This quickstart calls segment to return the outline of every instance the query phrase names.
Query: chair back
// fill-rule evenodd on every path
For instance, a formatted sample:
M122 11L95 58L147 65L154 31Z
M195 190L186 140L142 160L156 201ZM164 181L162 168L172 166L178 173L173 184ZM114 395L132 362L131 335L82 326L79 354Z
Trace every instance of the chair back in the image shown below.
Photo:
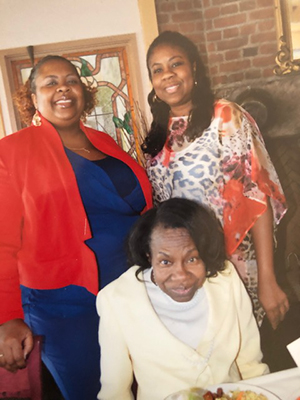
M33 349L28 358L26 368L21 369L14 373L8 371L3 368L0 368L0 399L11 399L42 400L42 379L41 350L42 336L34 336L34 344Z

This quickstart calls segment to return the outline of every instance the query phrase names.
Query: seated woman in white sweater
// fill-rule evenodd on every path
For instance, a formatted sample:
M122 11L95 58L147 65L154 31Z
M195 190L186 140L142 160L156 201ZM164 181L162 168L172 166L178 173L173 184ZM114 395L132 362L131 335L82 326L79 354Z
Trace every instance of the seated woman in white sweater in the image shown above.
M101 347L101 389L97 399L106 400L132 400L131 387L134 375L138 386L137 399L142 400L162 400L172 392L193 387L206 388L210 385L254 377L268 372L268 366L262 363L259 336L249 297L232 264L225 260L225 254L222 231L217 221L207 209L191 200L174 198L164 202L156 209L149 210L137 222L129 237L129 260L134 266L99 292L97 300L97 307L100 317L99 339Z

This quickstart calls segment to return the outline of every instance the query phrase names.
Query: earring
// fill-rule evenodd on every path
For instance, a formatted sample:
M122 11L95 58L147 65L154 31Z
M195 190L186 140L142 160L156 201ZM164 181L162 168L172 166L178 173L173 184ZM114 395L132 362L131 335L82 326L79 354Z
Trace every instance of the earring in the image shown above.
M153 102L158 102L158 103L162 102L162 100L158 98L156 94L154 94L153 98Z
M32 124L35 126L40 126L42 125L41 120L40 114L39 116L37 109L35 112L35 113L32 118Z
M197 80L195 80L194 85L197 86L198 84Z

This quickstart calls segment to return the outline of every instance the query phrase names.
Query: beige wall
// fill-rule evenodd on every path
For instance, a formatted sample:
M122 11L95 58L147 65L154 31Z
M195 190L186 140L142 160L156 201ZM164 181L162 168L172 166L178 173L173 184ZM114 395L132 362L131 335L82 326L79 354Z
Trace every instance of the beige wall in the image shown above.
M6 134L12 133L15 129L14 114L8 86L8 74L5 57L14 53L19 54L21 50L25 53L28 45L41 46L58 43L123 35L134 34L136 38L137 50L137 57L136 62L140 71L141 82L139 86L139 100L141 107L147 110L146 97L149 89L149 85L145 63L145 54L148 44L157 34L157 27L154 0L31 0L0 0L0 14L1 18L0 29L0 101L2 105L3 118Z

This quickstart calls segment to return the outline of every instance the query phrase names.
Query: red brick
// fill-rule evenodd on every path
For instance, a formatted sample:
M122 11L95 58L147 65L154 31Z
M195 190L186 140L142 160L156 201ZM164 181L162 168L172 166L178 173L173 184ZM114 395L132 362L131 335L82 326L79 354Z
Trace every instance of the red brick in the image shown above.
M212 32L207 32L206 36L206 40L209 42L210 41L217 41L221 40L222 36L222 35L221 31L210 31Z
M222 7L221 8L221 15L235 14L236 13L240 10L238 10L238 5L236 4L228 4L230 5L226 5Z
M237 60L242 59L242 55L241 50L230 50L225 52L225 59L226 61Z
M247 58L246 60L238 60L225 63L221 64L220 67L220 72L226 73L230 72L234 72L242 70L249 68L250 64L250 62Z
M217 28L223 28L242 24L246 22L246 14L238 14L234 15L225 17L218 18L214 20L214 27Z
M181 11L182 10L188 10L193 9L193 5L192 0L186 0L182 1L179 1L177 4L177 9Z
M248 38L246 37L238 37L240 38L229 39L218 42L217 43L217 50L220 51L232 49L235 49L243 47L248 44Z
M207 55L205 54L200 54L200 55L205 67L206 72L207 71L208 65ZM206 73L207 75L207 72Z
M261 70L262 69L247 69L245 72L245 78L248 79L257 79L261 78L262 75Z
M159 27L160 26L159 32L161 33L161 32L169 30L170 31L174 31L178 30L178 26L179 25L175 24L169 23L171 24L165 24L161 25L160 23Z
M210 67L207 75L211 78L210 79L214 76L218 76L219 74L218 67L216 66L212 68Z
M256 23L252 23L250 24L246 24L240 27L240 34L243 35L251 35L257 32L257 25Z
M273 9L274 11L274 6L270 0L256 0L257 2L257 8L261 8L268 7Z
M214 52L216 49L215 43L213 42L209 43L207 45L207 51L210 53Z
M202 20L194 22L197 24L195 26L198 31L204 31L204 21Z
M268 19L270 20L265 20L258 23L258 31L260 32L274 30L274 32L276 27L275 20L276 19Z
M262 54L276 54L278 50L277 49L277 43L275 42L273 43L266 43L261 45L259 49L259 53Z
M179 24L179 29L178 29L181 33L186 34L184 33L195 32L196 28L195 30L195 23L191 22L192 23L185 23Z
M258 52L258 46L254 46L256 47L248 47L244 48L242 54L242 58L249 57L253 57L257 56Z
M176 10L175 4L174 3L166 2L167 3L162 3L160 6L160 10L158 11L163 12L172 12Z
M198 10L197 12L193 11L186 11L184 12L177 12L172 14L171 17L173 22L178 22L178 23L182 22L198 20L196 19L201 18L201 14Z
M242 72L235 74L230 74L228 77L228 83L239 82L243 81L244 77L244 73Z
M214 29L213 28L213 20L208 20L204 19L205 29L206 31Z
M225 39L229 38L238 37L239 35L239 29L236 27L231 27L233 28L224 29L223 32L223 38Z
M270 66L270 68L263 70L263 73L262 74L264 78L266 78L274 76L273 68L275 67L275 63L274 66Z
M218 73L218 66L216 65L212 66L210 66L209 69L209 75L212 76L217 75ZM211 64L211 61L210 62Z
M253 21L262 20L272 18L274 18L274 8L267 8L265 9L258 9L249 13L249 19Z
M257 43L272 42L276 41L276 35L274 31L270 31L272 32L267 32L256 34L252 34L250 37L251 44L252 43Z
M196 8L202 9L204 5L201 3L204 3L200 0L193 0L193 7Z
M212 5L222 5L230 3L236 2L236 0L212 0Z
M207 53L206 44L205 44L203 39L197 40L198 44L199 42L198 46L200 54L205 54Z
M212 77L212 86L215 87L222 84L226 84L228 80L227 76L225 75L221 75L223 76L218 76Z
M204 9L203 14L203 18L208 19L212 19L220 16L220 7L214 7L212 8Z
M211 0L205 0L201 1L201 0L200 1L202 4L203 9L207 8L211 6Z
M169 22L170 20L169 15L171 14L166 13L164 14L159 14L157 17L158 24L164 24Z
M240 1L239 4L239 8L240 12L244 11L248 11L253 9L257 9L255 0L249 0L247 1Z
M258 67L264 67L269 66L274 64L275 66L275 53L274 55L258 56L253 59L253 66Z
M200 49L201 47L201 52L204 48L205 53L206 52L206 48L205 46L203 47L204 42L203 33L204 32L199 32L195 31L195 32L190 33L187 35Z
M213 53L209 55L209 62L212 63L220 63L224 61L224 59L223 54L219 53Z

